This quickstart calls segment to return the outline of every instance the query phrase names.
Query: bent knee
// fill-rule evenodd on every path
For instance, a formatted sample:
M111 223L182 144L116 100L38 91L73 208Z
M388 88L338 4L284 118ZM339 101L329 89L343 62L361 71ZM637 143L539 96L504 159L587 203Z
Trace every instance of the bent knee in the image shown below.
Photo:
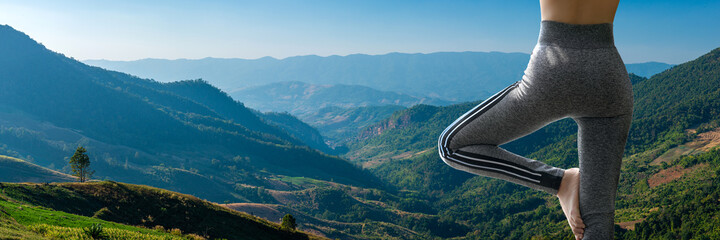
M453 161L450 157L451 152L452 154L452 149L449 148L448 144L443 143L442 138L438 141L438 152L440 157L443 162L450 166L454 167L454 164L451 164L452 160Z

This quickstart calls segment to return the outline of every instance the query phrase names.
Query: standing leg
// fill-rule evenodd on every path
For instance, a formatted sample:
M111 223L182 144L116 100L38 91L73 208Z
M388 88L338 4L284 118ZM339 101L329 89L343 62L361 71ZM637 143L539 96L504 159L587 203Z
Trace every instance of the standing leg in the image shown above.
M614 218L615 200L621 163L630 126L632 115L628 114L615 117L586 117L574 118L578 125L578 149L580 169L580 184L579 201L581 217L585 224L584 239L612 239L614 230Z

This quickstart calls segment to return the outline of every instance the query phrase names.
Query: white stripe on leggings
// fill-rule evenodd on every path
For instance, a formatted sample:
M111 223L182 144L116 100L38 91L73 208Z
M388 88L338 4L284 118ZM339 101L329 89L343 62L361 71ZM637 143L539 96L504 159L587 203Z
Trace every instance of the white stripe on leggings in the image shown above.
M531 172L526 169L520 168L519 167L504 163L490 160L480 159L468 156L463 155L458 153L455 153L455 155L469 159L481 162L485 162L492 163L509 167L520 170L533 175L537 176L541 176L542 175L534 172Z

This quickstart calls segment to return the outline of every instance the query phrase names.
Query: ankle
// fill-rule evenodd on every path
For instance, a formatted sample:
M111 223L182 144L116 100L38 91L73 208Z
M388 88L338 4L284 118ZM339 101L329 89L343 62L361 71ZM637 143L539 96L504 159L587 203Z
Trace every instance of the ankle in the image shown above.
M577 178L579 174L579 170L580 169L576 168L565 169L564 173L560 186L556 195L558 197L567 195L567 193L572 192L572 187L574 187Z

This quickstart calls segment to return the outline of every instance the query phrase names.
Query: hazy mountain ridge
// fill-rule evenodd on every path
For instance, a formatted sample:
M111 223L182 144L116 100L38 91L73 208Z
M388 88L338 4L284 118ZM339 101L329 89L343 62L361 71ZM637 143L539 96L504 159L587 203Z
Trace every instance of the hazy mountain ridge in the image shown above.
M418 97L387 91L380 91L366 86L337 84L333 85L326 85L310 84L302 82L293 81L291 82L279 82L236 90L229 93L233 98L243 102L247 105L262 111L286 112L298 116L312 114L322 108L329 107L338 107L347 108L371 106L396 105L408 107L418 104L447 105L453 102L427 97Z
M239 89L279 82L296 81L312 84L331 84L360 85L384 91L389 91L416 96L424 96L459 102L483 99L521 78L531 55L524 53L477 52L438 52L425 54L392 53L380 55L355 54L346 56L301 56L278 59L268 57L257 59L223 59L215 58L170 60L162 59L146 59L130 61L84 60L88 64L166 82L181 79L193 79L202 78L229 93ZM643 63L626 64L628 71L642 76L649 77L672 66L664 63L649 62Z
M640 76L648 78L654 75L664 71L676 65L677 64L670 64L658 62L650 61L652 62L626 64L626 68L629 73L633 73Z
M193 78L202 78L227 91L231 92L237 89L277 82L298 81L313 84L334 84L361 85L384 91L391 91L416 96L425 96L453 101L463 101L485 97L491 93L519 79L529 59L529 55L524 53L476 52L441 52L428 54L415 54L393 53L382 55L371 55L357 54L345 56L301 56L282 59L264 58L254 60L238 59L218 59L210 58L194 60L176 60L148 59L126 62L117 62L101 60L85 60L90 64L162 81ZM456 86L479 86L475 89L463 89Z

